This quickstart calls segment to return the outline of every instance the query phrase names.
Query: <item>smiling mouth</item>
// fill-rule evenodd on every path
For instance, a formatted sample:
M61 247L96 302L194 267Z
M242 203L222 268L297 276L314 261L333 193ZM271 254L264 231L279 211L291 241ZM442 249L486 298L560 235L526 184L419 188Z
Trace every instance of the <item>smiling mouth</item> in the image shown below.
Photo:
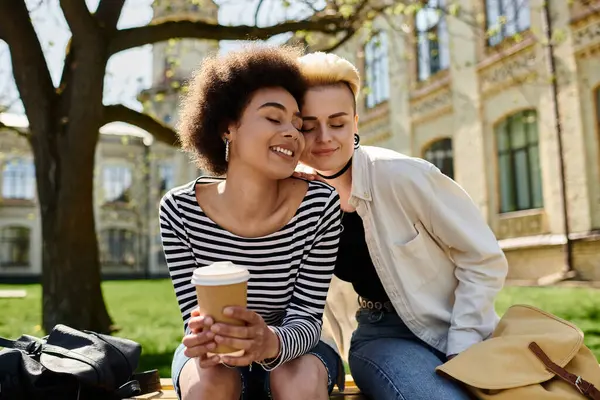
M278 146L274 146L270 148L272 151L277 153L282 154L289 157L293 157L295 153L292 151L288 149L283 148Z
M325 155L329 155L336 151L338 149L336 148L332 149L325 149L311 152L315 155L320 156Z

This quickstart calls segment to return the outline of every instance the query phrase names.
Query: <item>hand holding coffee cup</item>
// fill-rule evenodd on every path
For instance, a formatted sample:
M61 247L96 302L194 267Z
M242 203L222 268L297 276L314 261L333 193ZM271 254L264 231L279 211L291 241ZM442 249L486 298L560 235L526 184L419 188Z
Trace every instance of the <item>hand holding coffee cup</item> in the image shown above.
M220 356L207 357L207 353L214 352L218 344L214 340L215 335L210 329L214 322L211 316L200 316L200 310L197 308L191 312L191 317L188 323L191 333L183 338L182 342L186 348L184 352L187 357L193 358L197 358L201 368L208 368L216 365L220 363Z
M227 307L224 311L225 315L245 322L246 326L237 326L224 323L216 323L209 329L215 334L214 340L217 344L244 350L244 355L239 357L222 356L222 361L228 365L233 366L245 366L249 365L253 362L276 358L280 350L280 342L278 337L268 326L260 315L253 311L249 310L244 307Z

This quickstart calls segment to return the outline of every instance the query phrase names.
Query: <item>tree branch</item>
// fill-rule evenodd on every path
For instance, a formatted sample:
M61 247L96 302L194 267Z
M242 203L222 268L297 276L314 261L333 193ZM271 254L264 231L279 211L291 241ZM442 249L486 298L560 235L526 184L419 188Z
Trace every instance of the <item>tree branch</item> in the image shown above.
M264 0L259 0L259 2L256 8L254 16L254 25L257 25L258 23L258 19L260 11L261 8L264 2Z
M177 135L174 130L158 121L150 116L134 110L122 105L109 105L104 107L104 116L103 125L112 122L124 122L138 127L152 134L156 140L172 146L177 144L178 140Z
M299 21L289 21L266 27L248 26L244 25L236 26L225 26L202 21L172 20L136 28L125 29L117 32L110 43L109 54L114 54L132 48L167 40L173 38L192 38L214 40L250 40L254 39L263 40L282 33L298 31L313 31L332 34L350 29L350 21L338 16L323 16Z
M111 30L115 30L124 6L125 0L101 0L96 11L94 15L98 21L99 26L106 29Z
M52 110L55 97L55 92L52 81L40 43L33 26L24 0L0 0L0 25L5 40L9 47L11 58L13 75L31 127L31 133L44 128L42 125L49 123L49 114Z
M26 130L22 130L18 128L6 125L0 121L0 131L9 131L18 135L28 140L30 140L30 136Z
M330 52L332 52L336 50L343 45L349 40L353 37L356 32L356 30L355 29L351 29L346 32L342 38L332 45L328 47L315 49L315 51Z
M88 36L94 33L97 25L95 20L91 15L84 0L60 0L60 6L74 38L80 35Z

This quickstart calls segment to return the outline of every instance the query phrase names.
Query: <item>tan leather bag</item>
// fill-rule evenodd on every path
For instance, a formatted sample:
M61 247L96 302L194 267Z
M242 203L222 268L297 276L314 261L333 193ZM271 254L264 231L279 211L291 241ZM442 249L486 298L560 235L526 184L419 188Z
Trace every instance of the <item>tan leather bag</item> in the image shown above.
M503 400L577 400L586 399L600 400L600 367L594 355L583 343L583 332L573 324L532 306L514 305L505 313L491 338L473 346L436 369L438 373L459 381L478 399Z

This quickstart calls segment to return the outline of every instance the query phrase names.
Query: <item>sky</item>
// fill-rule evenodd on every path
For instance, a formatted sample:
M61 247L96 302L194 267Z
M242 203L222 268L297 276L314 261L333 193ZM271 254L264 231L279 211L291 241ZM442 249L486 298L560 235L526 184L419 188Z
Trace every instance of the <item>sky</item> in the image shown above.
M121 103L138 110L142 108L136 97L141 90L149 87L151 83L152 63L151 44L117 54L109 60L107 68L104 100L105 104ZM63 65L65 48L70 37L70 33L59 6L59 0L25 0L31 12L33 23L41 43L52 78L55 84L59 81ZM9 112L22 113L23 109L12 76L10 57L7 44L0 40L0 106L10 106ZM216 0L220 6L219 22L223 24L253 24L255 6L259 0ZM127 0L118 25L120 29L146 25L151 21L153 13L151 5L153 0ZM258 25L270 25L282 20L291 15L299 15L307 10L295 7L284 9L281 0L266 0L261 9ZM221 42L221 51L227 51L241 44L238 42ZM89 9L94 12L100 0L86 0Z

